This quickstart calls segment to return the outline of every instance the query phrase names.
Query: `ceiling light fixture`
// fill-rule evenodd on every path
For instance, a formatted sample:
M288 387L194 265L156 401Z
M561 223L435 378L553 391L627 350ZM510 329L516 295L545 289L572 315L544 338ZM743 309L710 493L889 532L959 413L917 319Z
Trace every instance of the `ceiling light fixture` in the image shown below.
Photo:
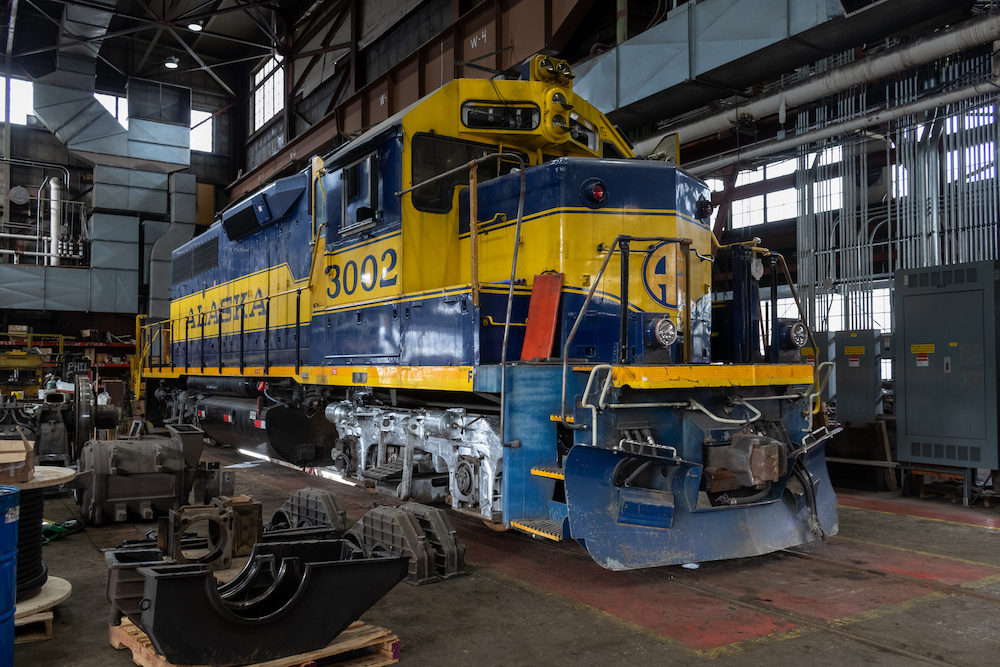
M164 61L164 66L169 69L177 69L179 65L179 59L175 56L170 56Z
M198 20L199 21L194 21L188 24L188 29L194 32L199 32L203 30L203 25L202 21Z

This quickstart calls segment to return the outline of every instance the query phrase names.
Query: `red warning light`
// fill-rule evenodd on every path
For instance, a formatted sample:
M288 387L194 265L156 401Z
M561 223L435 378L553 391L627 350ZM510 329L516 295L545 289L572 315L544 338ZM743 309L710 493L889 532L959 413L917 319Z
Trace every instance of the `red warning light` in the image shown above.
M598 178L589 178L582 184L581 193L585 202L592 208L602 206L607 202L608 196L608 190L606 184Z

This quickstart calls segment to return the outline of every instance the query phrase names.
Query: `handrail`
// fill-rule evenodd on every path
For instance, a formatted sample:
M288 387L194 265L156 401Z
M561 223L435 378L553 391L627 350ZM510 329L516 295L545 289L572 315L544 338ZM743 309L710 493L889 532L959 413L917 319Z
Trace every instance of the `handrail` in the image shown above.
M503 340L501 349L500 432L503 445L507 444L505 429L506 393L506 373L507 355L517 263L526 186L524 158L518 153L502 151L488 154L395 193L398 198L416 189L460 172L465 169L470 169L470 236L472 240L470 250L473 276L472 281L473 305L478 306L479 285L478 280L478 257L477 238L478 226L477 217L478 199L475 191L478 186L477 177L478 165L490 160L509 158L519 162L520 190L514 237L514 244Z
M685 258L689 255L690 246L693 242L692 239L675 237L634 237L626 235L617 235L607 250L607 254L591 286L584 303L580 310L563 346L562 359L562 378L560 422L565 427L574 430L584 430L588 427L584 424L568 423L566 417L566 398L568 371L568 355L570 346L588 309L616 247L621 249L623 256L630 254L629 243L634 242L658 241L662 243L677 243L685 249ZM685 323L685 338L690 337L691 327L690 318ZM689 307L686 312L689 318ZM642 252L649 253L649 249ZM621 241L625 241L624 247Z

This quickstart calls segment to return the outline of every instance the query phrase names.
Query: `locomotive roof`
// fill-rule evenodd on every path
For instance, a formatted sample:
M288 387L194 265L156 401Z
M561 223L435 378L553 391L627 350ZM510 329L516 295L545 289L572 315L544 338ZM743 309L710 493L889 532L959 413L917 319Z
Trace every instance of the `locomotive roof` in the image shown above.
M370 145L396 132L401 125L403 117L427 99L426 97L403 109L387 119L378 123L344 145L335 150L323 158L327 165L335 167L352 161L362 156L370 150Z

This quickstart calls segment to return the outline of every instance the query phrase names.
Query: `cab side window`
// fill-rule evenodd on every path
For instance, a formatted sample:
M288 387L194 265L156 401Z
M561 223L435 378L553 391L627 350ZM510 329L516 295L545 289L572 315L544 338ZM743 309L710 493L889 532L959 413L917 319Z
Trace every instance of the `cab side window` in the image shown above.
M339 230L341 234L360 231L374 226L380 217L378 206L379 198L379 153L372 153L361 160L343 169L341 173L342 187L342 213Z
M473 160L499 151L496 146L462 141L430 134L417 134L410 143L412 148L411 179L415 185L468 163ZM452 209L455 186L469 184L469 170L461 170L450 176L413 190L412 195L413 204L417 210L433 213L447 213ZM498 160L488 160L480 164L477 173L477 181L483 182L509 173L520 165L518 160ZM525 160L527 166L527 157L521 154Z

